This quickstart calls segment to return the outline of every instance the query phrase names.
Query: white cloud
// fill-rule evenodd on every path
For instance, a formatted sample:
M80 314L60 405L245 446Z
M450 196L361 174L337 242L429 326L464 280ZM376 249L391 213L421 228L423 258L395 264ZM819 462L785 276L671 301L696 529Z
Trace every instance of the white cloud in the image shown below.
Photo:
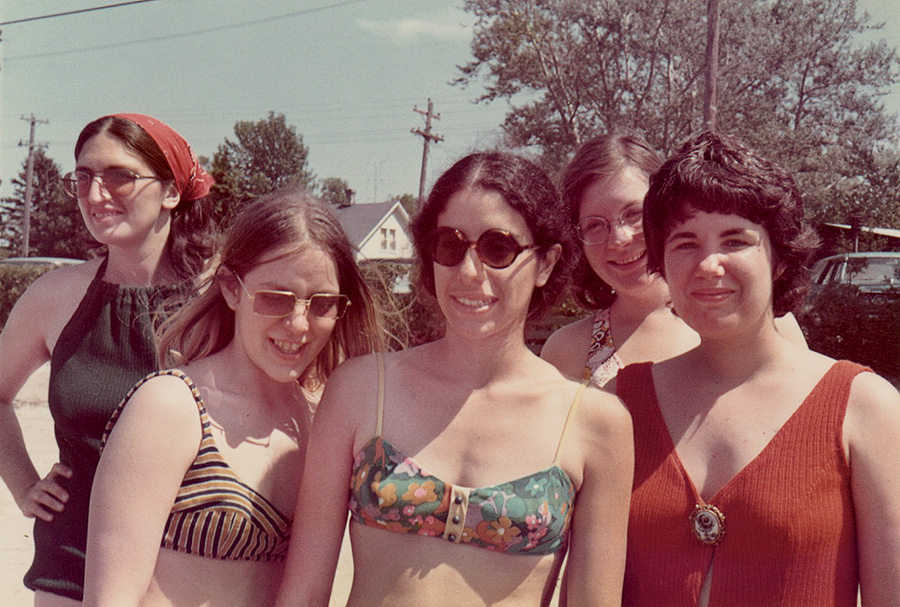
M468 40L471 36L471 24L463 23L458 19L441 22L410 18L404 19L380 20L357 20L358 25L364 30L390 39L395 45L402 46L423 40L457 40L461 39Z

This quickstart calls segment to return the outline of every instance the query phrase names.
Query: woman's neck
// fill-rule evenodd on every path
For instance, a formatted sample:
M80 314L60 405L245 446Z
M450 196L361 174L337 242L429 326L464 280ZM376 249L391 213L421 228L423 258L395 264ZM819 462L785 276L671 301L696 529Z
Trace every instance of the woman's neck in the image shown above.
M480 340L465 340L449 334L432 344L438 356L446 361L446 368L451 368L457 377L466 378L466 383L470 382L474 385L485 385L510 374L514 374L525 368L529 361L538 359L524 342L522 335L508 335Z
M661 279L656 279L644 288L633 292L617 292L616 298L610 307L610 312L620 324L639 325L649 314L666 307L670 300L669 290L665 282Z
M178 282L179 278L172 265L166 247L146 247L136 250L109 246L108 261L103 279L107 282L129 286L154 286L172 284Z
M243 395L248 401L275 404L303 399L303 394L298 381L285 382L275 381L261 369L249 361L233 341L219 351L192 364L205 369L213 383L222 390Z
M711 336L701 337L701 342L695 351L712 375L726 381L742 382L766 368L770 367L773 362L781 360L783 355L792 349L792 344L779 333L775 327L773 317L763 321L755 328L748 327L738 335L725 337Z

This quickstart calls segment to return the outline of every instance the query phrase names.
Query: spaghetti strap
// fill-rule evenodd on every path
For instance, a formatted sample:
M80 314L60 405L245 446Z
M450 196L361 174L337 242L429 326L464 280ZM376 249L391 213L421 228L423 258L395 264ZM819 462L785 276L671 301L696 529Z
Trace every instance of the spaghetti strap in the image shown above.
M375 436L380 437L382 433L384 402L384 385L385 365L383 355L380 351L375 354L377 365L378 388L376 406L376 421Z
M569 410L567 416L561 437L554 458L553 465L558 465L563 451L564 445L566 439L580 403L584 392L589 383L589 377L585 377L580 384Z

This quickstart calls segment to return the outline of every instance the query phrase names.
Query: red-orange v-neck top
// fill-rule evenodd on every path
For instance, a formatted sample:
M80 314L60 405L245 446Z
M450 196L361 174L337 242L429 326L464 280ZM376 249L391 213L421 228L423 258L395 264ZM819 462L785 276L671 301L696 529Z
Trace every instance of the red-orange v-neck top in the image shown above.
M679 460L659 406L652 379L650 363L631 365L618 373L617 392L633 416L636 463L629 524L628 548L623 605L630 607L696 607L704 577L714 559L710 606L737 605L744 607L856 607L858 583L856 531L849 468L842 445L842 427L852 380L866 368L843 360L834 364L762 452L707 502L723 513L725 534L717 545L703 544L692 532L690 516L701 499Z

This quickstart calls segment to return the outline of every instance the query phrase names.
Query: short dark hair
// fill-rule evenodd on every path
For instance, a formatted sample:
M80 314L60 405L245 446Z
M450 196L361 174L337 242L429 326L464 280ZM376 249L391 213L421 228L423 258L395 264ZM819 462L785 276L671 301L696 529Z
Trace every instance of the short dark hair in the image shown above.
M660 157L644 139L633 133L611 133L593 137L580 145L560 176L560 188L567 215L573 226L578 224L582 197L586 189L599 180L607 179L629 168L637 168L648 178L659 169L663 161ZM572 292L578 304L587 309L600 309L610 306L616 298L611 286L601 279L591 268L580 246L572 280Z
M466 189L478 188L499 193L509 205L523 217L541 253L545 254L551 246L558 243L562 248L562 253L545 285L535 288L529 307L528 319L536 319L557 301L566 286L576 251L573 226L568 222L561 200L553 183L543 170L531 161L509 153L496 151L470 154L461 159L439 177L422 207L410 224L419 266L418 278L420 287L433 296L435 292L433 261L426 245L430 235L437 225L438 218L453 195Z
M674 228L696 211L737 215L764 227L772 243L774 261L781 273L773 280L773 306L776 317L793 311L802 300L809 286L809 259L818 245L818 237L804 220L803 197L788 171L762 157L733 138L706 130L688 139L651 179L644 206L644 223L649 270L663 272L665 240Z

